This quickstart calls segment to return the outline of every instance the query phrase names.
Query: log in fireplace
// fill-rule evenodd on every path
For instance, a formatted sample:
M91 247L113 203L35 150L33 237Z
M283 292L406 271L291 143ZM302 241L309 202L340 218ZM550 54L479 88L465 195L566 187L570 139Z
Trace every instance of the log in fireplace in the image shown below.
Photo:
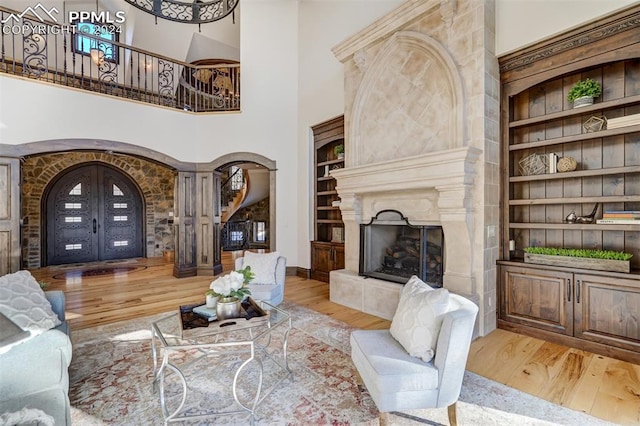
M415 275L433 287L442 287L444 268L444 235L442 226L430 225L414 225L397 210L382 210L373 217L369 223L360 225L360 256L359 275L376 278L405 284L411 276Z

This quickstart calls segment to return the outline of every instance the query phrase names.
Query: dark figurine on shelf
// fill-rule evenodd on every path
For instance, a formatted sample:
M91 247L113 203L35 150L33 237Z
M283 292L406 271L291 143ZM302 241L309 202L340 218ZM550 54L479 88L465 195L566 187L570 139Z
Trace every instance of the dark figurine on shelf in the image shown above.
M577 216L575 211L571 211L565 218L565 222L572 223L576 223L589 224L594 222L596 213L600 203L596 203L592 211L589 215L585 216Z

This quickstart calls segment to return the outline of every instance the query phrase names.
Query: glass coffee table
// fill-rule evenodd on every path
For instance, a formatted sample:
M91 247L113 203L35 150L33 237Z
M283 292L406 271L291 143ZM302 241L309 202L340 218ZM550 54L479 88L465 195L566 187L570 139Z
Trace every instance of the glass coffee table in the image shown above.
M165 424L186 420L203 420L211 417L246 414L252 425L256 419L256 409L273 390L284 380L294 376L287 362L287 342L291 327L291 317L286 311L261 300L258 305L266 312L265 316L251 319L241 318L212 322L206 327L183 329L183 323L191 319L179 311L151 323L154 385L159 394L160 404ZM230 389L233 397L226 395L229 402L219 405Z

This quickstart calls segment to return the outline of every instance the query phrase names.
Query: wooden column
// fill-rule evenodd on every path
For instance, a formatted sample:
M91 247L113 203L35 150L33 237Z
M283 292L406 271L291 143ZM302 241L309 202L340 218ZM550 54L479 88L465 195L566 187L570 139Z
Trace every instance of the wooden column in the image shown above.
M0 157L0 276L20 270L20 163L19 159L15 158Z
M196 172L196 214L195 223L197 231L196 234L196 247L197 275L214 275L222 272L219 237L220 219L220 203L218 195L220 192L220 173L213 171L208 172Z
M192 172L178 172L176 178L174 198L174 217L175 255L173 275L179 278L197 275L197 260L196 255L197 251L196 226L196 194L197 182L196 173Z

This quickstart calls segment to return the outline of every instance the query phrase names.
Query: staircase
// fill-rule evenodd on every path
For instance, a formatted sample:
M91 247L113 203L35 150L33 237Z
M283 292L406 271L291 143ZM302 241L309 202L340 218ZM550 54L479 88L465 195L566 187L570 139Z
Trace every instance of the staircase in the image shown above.
M221 222L224 224L241 208L249 190L250 184L250 177L248 171L243 169L237 169L236 173L241 173L243 177L242 179L244 183L240 188L236 189L232 188L231 186L234 176L230 176L224 184L221 191L222 193L222 200L227 202L222 204L222 209Z
M251 234L264 232L265 220L259 220L254 224L254 217L233 217L240 209L263 200L269 196L269 170L262 168L254 168L244 169L238 168L224 181L221 190L222 215L221 213L222 231L221 239L223 250L234 250L247 249L259 243ZM257 226L261 226L264 228L253 229ZM242 179L237 178L242 175Z

